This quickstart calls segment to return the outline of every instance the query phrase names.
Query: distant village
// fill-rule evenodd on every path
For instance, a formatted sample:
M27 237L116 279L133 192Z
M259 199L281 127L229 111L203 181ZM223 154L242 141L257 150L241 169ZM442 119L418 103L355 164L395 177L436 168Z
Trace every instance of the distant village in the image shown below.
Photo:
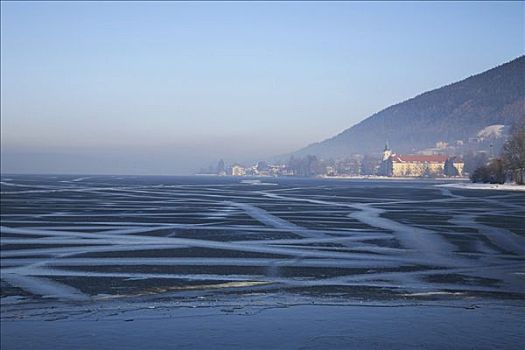
M352 154L347 157L338 159L321 159L314 155L309 155L302 157L291 157L286 161L271 164L265 161L260 161L255 164L249 165L235 163L228 165L221 159L215 168L211 167L205 170L201 170L201 174L212 174L222 176L254 176L287 177L291 176L304 177L357 177L370 176L393 177L428 177L432 178L449 177L464 177L489 160L491 156L487 151L470 152L462 156L450 154L451 147L443 142L438 142L435 147L413 154L400 154L390 149L389 144L385 145L382 153L373 155Z

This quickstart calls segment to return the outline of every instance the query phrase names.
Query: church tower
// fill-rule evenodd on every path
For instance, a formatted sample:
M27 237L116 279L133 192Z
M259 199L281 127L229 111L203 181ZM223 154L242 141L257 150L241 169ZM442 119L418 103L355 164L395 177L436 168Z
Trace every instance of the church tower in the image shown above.
M391 156L392 156L392 152L389 148L388 141L387 141L383 152L382 161L379 170L379 175L384 176L392 176L393 168Z
M387 141L384 148L382 161L384 162L390 159L392 152L389 148L388 141Z

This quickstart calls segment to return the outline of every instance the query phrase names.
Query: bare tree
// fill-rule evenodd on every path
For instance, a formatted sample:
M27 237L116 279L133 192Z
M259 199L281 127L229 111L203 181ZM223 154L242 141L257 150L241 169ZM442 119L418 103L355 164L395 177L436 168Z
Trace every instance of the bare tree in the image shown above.
M503 165L505 169L516 183L522 185L524 184L525 162L525 126L521 126L514 129L514 131L509 139L503 147L502 156Z

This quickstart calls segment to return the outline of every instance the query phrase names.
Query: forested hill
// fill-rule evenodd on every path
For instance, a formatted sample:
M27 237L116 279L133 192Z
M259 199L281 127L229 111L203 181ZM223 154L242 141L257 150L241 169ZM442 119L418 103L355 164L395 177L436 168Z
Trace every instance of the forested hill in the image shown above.
M297 157L308 154L324 157L339 157L354 153L371 153L380 151L387 139L397 152L412 152L434 146L437 141L445 141L450 143L476 136L479 131L488 126L498 124L511 125L517 122L525 122L525 55L517 59L463 80L425 93L385 109L375 114L337 135L319 143L312 144L294 153Z

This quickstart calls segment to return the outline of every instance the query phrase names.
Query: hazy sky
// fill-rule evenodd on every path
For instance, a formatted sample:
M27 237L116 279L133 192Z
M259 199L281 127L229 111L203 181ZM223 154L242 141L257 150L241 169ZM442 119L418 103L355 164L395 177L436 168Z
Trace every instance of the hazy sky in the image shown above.
M2 172L187 174L222 157L227 161L256 159L289 152L333 135L391 104L483 71L522 55L525 51L524 2L407 3L293 2L1 2L1 100Z

